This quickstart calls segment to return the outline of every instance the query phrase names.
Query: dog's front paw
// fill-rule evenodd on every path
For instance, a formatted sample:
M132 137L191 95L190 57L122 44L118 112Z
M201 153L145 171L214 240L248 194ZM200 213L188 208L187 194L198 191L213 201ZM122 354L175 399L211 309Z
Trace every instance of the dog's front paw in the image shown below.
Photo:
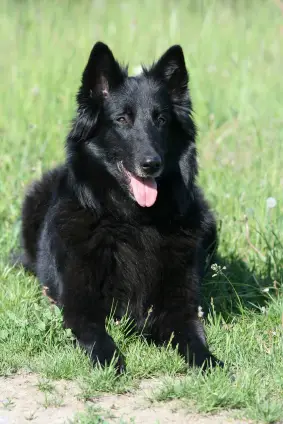
M95 340L90 350L89 348L91 358L94 364L98 363L103 367L109 365L113 361L114 361L117 372L121 373L125 371L125 363L124 358L119 351L112 338L108 334L104 334L106 335L102 338Z
M205 371L209 370L212 368L218 367L222 368L224 367L224 363L220 360L215 357L215 356L211 354L207 356L201 364L202 370Z
M198 348L187 352L187 362L192 366L200 367L204 371L217 367L223 368L224 367L224 363L218 359L213 355L210 352L205 346L199 346Z

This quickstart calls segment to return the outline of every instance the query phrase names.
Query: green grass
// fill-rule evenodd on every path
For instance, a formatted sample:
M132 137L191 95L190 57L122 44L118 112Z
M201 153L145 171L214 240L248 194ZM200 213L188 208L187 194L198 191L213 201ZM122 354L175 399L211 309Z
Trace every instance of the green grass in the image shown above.
M86 412L77 414L75 418L69 423L72 424L109 424L111 423L110 419L115 417L116 416L108 412L95 407L87 407ZM118 424L135 424L135 420L131 419L126 421L123 419L118 420L120 421L114 421Z
M275 0L225 1L146 0L142 2L82 1L63 0L59 2L2 0L0 13L1 91L0 135L1 139L0 184L0 375L7 375L23 368L37 372L48 378L80 379L83 397L88 398L98 391L121 392L134 389L140 379L155 376L166 377L164 387L153 395L158 399L182 398L188 407L207 412L230 408L245 416L268 423L283 420L283 363L282 358L283 268L283 106L282 70L283 66L283 15ZM172 44L181 43L184 49L191 79L191 91L199 132L198 143L200 166L200 181L217 215L221 227L218 269L210 272L205 282L203 306L209 343L217 355L227 363L227 371L216 371L204 377L194 370L187 371L182 359L169 347L161 349L148 345L141 339L124 337L127 326L126 320L119 326L110 323L111 331L127 357L128 372L120 378L116 377L112 366L105 370L92 370L88 360L80 350L74 348L70 332L62 330L62 314L42 297L35 279L9 267L7 257L10 250L18 245L20 206L27 183L64 158L64 142L75 107L74 99L82 71L93 43L99 39L108 43L121 62L130 62L130 72L142 62L150 63ZM77 423L103 423L89 413ZM267 208L268 197L278 200L275 208Z

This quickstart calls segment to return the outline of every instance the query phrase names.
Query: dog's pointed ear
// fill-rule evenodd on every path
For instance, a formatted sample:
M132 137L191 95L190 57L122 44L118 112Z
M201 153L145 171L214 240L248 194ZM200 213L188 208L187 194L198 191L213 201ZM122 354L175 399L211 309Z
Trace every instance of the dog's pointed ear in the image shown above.
M187 93L189 76L186 68L185 61L182 48L178 45L173 45L175 46L170 47L152 67L149 72L153 77L160 80L165 83L169 92L173 97L177 96L181 96Z
M91 51L89 59L82 76L82 87L84 94L88 93L90 97L101 96L105 98L108 97L110 91L115 88L123 82L125 78L125 73L113 56L113 54L107 45L101 42L97 42Z

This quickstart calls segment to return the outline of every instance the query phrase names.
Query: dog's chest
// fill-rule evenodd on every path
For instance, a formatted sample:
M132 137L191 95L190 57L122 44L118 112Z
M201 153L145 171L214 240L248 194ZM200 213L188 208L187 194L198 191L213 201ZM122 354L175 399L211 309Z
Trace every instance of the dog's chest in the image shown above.
M179 231L160 231L157 227L151 226L135 226L127 224L123 225L112 225L104 226L104 243L99 247L106 250L108 260L103 263L107 268L106 277L103 283L103 294L111 302L115 301L117 304L117 315L123 315L128 309L136 318L141 318L147 311L151 307L151 303L156 295L161 293L164 282L169 275L173 276L171 270L175 273L181 275L188 256L191 242L190 237Z
M114 243L113 256L115 260L116 270L123 280L124 284L128 286L128 288L137 286L141 289L143 285L148 287L153 285L157 279L156 277L162 266L162 236L154 227L144 227L138 228L131 226L119 227L119 229L114 236Z

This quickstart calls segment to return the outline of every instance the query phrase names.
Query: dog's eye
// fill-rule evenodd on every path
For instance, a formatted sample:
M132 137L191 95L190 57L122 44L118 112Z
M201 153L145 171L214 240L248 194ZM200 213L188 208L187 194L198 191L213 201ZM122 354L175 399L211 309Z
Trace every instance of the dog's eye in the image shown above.
M167 121L165 117L161 115L159 117L158 115L157 121L159 125L164 125Z
M127 121L125 117L124 116L120 116L122 117L117 118L117 122L124 124L128 122Z

